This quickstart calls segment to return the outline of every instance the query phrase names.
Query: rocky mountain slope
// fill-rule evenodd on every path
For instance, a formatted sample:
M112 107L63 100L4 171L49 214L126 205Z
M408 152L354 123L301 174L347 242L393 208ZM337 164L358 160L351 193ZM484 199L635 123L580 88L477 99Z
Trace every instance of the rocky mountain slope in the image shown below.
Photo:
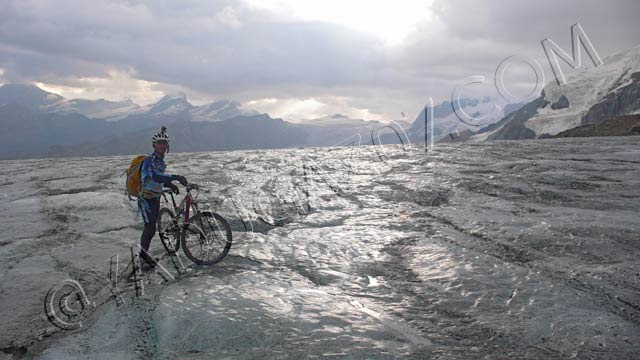
M527 139L553 136L563 131L583 125L603 122L613 117L640 113L640 45L636 47L617 53L603 59L603 65L575 72L567 77L567 84L559 85L554 81L546 86L539 97L517 111L507 116L495 124L481 129L471 140L500 140Z

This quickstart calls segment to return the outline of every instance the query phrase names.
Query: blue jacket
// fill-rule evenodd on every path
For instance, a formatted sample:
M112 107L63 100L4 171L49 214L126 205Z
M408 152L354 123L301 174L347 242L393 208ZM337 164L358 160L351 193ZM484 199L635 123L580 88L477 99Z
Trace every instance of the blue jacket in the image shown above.
M142 192L148 196L157 197L161 197L164 184L168 183L172 181L172 174L163 172L165 171L165 165L162 154L161 155L155 151L145 158L142 164L141 170Z

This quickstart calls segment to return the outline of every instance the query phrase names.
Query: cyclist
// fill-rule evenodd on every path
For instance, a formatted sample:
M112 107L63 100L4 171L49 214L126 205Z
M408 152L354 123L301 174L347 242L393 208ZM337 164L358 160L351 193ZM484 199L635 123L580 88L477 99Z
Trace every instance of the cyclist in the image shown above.
M138 206L141 213L144 225L144 229L141 236L140 245L143 250L140 251L140 256L150 266L146 269L155 268L158 259L153 259L147 254L151 240L156 232L157 221L160 205L160 198L162 194L163 186L169 188L177 194L179 191L176 185L170 182L177 179L183 186L187 186L188 182L184 176L167 173L165 171L164 155L169 151L169 143L171 139L166 132L166 127L162 126L160 132L153 135L152 140L152 144L154 151L144 159L141 168L142 194L138 199Z

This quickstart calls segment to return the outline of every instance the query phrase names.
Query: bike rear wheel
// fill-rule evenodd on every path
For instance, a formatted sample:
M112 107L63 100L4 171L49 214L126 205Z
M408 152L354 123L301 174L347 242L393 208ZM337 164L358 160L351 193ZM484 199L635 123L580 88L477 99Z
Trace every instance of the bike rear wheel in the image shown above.
M157 225L158 233L163 245L169 254L174 254L180 249L180 240L181 234L180 229L174 214L169 208L162 208L159 213Z
M226 220L221 216L215 213L207 212L200 212L190 219L188 227L183 230L182 235L182 244L185 254L190 260L199 265L212 265L222 260L228 253L231 247L232 241L232 232L230 227Z

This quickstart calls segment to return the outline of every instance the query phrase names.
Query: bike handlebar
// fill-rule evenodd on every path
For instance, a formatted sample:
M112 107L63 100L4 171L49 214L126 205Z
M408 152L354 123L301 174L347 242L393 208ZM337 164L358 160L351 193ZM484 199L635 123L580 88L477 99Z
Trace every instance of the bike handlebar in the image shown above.
M200 186L198 184L192 183L188 183L186 187L187 191L196 190L200 190Z
M186 187L186 191L189 192L192 190L200 190L200 186L198 184L194 183L188 183ZM172 193L174 192L170 189L163 189L163 193Z

